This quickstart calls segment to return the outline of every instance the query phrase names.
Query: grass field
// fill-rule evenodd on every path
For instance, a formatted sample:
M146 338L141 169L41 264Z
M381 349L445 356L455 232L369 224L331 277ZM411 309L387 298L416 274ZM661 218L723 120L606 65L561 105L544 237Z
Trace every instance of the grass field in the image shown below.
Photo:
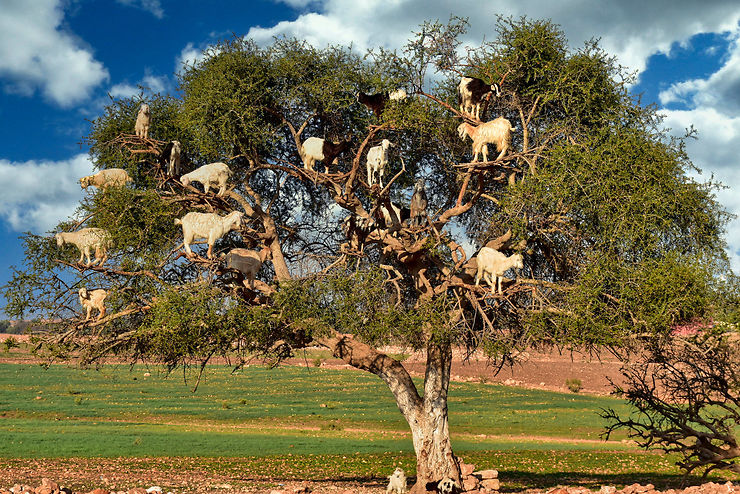
M384 478L395 464L413 472L415 462L408 428L385 385L376 377L360 372L313 368L283 367L275 369L254 366L240 370L235 376L228 367L210 366L195 394L181 373L168 375L142 366L105 366L98 370L84 370L57 365L45 369L37 364L0 364L0 469L42 457L64 463L65 458L126 457L143 468L178 468L197 457L198 466L225 475L232 469L258 477L266 462L286 478ZM452 383L450 394L450 422L456 453L472 463L496 467L505 473L510 486L523 488L571 483L590 485L647 481L660 485L677 485L681 476L668 457L642 452L621 437L604 443L599 437L603 424L597 413L607 407L625 410L624 403L613 398L559 393L476 383Z
M96 370L83 370L59 366L43 367L29 364L0 364L0 457L133 456L256 456L280 454L290 450L296 454L410 452L412 448L408 429L385 385L373 376L357 372L309 368L286 367L275 369L248 367L233 375L228 367L212 366L194 394L180 373L167 376L143 367L111 366ZM620 440L605 444L598 438L602 425L596 411L603 407L622 405L614 399L468 383L452 383L449 408L456 450L510 450L515 449L554 450L627 449Z

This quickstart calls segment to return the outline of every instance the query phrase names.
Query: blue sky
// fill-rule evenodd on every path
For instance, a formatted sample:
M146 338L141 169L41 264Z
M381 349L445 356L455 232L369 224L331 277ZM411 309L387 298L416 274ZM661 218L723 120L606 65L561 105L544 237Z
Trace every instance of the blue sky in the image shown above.
M72 213L82 194L76 180L93 169L80 142L89 129L88 120L99 115L109 96L124 97L138 92L137 84L159 91L176 91L175 73L183 61L196 59L210 43L233 36L249 36L264 44L276 35L296 36L318 45L352 43L359 51L378 46L400 48L420 22L431 19L447 20L451 14L470 17L471 27L466 39L473 45L492 37L497 14L549 19L562 26L573 48L594 37L600 39L603 48L640 76L632 91L663 109L666 125L678 134L691 125L697 128L700 139L689 144L689 154L707 178L712 174L730 187L717 196L727 209L740 214L740 138L740 4L736 0L704 2L670 1L496 0L229 0L0 0L0 182L6 186L0 197L0 286L10 278L9 266L22 264L22 247L17 235L23 231L44 232ZM740 271L740 220L730 224L727 237L735 271Z

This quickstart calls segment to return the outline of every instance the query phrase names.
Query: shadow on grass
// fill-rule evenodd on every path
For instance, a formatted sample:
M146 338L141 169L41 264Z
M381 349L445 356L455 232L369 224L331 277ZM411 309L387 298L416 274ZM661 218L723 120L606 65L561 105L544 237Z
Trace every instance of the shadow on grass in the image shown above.
M722 483L734 480L717 475L704 478L694 475L687 477L682 474L669 474L653 472L635 472L612 474L598 474L579 472L538 473L515 471L500 471L499 476L502 492L518 492L528 489L541 489L545 490L559 486L578 486L596 490L605 485L621 487L637 483L644 485L653 484L657 490L678 489L709 482Z

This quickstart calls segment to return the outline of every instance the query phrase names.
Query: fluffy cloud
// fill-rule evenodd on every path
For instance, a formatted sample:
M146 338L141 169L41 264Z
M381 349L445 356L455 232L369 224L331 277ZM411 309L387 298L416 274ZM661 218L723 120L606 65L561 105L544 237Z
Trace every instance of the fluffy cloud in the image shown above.
M168 91L172 85L169 79L164 76L160 76L146 75L138 84L134 85L125 82L114 85L108 91L111 96L115 98L129 98L137 95L142 92L142 88L146 88L148 93L163 93Z
M13 230L21 232L30 230L36 233L43 233L53 228L61 221L72 215L84 195L77 181L80 177L89 175L94 169L87 155L80 154L65 161L31 161L14 163L0 158L0 183L14 185L6 188L0 198L0 216Z
M3 2L0 18L0 78L6 91L29 95L40 89L46 98L63 107L68 107L87 98L93 89L108 78L108 73L104 66L94 58L90 50L82 47L80 40L60 28L63 18L60 0L37 0L30 2L23 0L9 0Z
M740 39L737 26L735 32L729 35L731 43L728 56L719 70L704 79L695 79L678 82L661 93L660 100L663 105L680 104L685 110L666 110L666 126L670 127L675 135L681 135L686 128L692 126L697 130L699 139L687 142L687 151L693 162L708 174L713 174L715 178L730 187L717 193L718 200L733 214L740 216L740 197L737 193L740 188L740 171L738 167L740 152L740 52ZM733 268L736 272L740 272L740 219L736 219L728 225L727 237Z
M273 36L287 35L306 39L317 46L336 43L347 44L352 41L359 51L379 45L392 48L401 48L411 33L422 21L432 19L447 20L451 14L470 17L468 40L477 45L484 37L492 39L496 15L550 19L563 27L570 42L577 47L587 40L599 35L603 47L610 53L616 55L622 64L639 71L645 68L647 58L653 53L668 53L673 42L685 42L692 36L701 32L723 32L735 29L740 18L740 7L735 0L720 0L702 3L691 0L661 1L625 0L617 2L588 2L580 0L553 2L549 0L501 0L497 2L481 2L477 0L437 1L419 0L368 0L360 2L353 0L326 0L311 2L304 0L281 0L294 7L316 6L317 12L305 13L293 21L281 22L270 28L256 27L251 29L247 35L262 43L269 42Z
M705 79L694 79L680 82L673 85L660 93L660 100L663 105L680 104L690 108L711 108L724 115L728 116L737 115L740 111L740 33L737 28L730 36L731 40L729 51L729 55L720 69Z
M115 0L120 4L127 6L135 7L148 12L155 16L156 18L161 19L164 17L164 11L161 6L160 0Z

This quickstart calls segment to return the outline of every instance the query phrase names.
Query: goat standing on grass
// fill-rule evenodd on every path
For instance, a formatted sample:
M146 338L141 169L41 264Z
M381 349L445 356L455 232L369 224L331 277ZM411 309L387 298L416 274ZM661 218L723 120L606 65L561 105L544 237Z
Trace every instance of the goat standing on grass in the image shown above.
M79 301L82 306L87 312L85 321L89 320L93 309L97 309L99 312L97 319L98 321L104 317L106 311L104 301L108 294L106 290L102 289L88 290L84 287L79 289L78 293L79 297Z
M368 185L371 186L375 183L379 183L382 189L383 185L382 179L385 174L385 167L387 166L389 159L389 150L391 146L395 146L387 139L383 139L380 145L371 147L367 154L367 160L366 164L368 177Z
M313 170L314 163L317 161L323 162L325 167L325 173L329 172L328 164L338 164L338 156L349 149L351 145L351 140L349 139L334 143L322 138L310 137L302 145L302 157L305 169Z
M208 248L207 257L212 258L212 254L213 247L216 241L232 230L239 230L242 225L243 212L239 211L233 211L229 215L222 217L215 213L207 213L191 212L186 214L183 218L174 220L174 225L182 225L184 239L183 241L185 250L189 258L193 255L190 245L192 244L195 238L203 238L207 239Z
M398 466L393 473L393 474L389 476L389 483L386 490L386 494L405 494L407 491L407 481L404 470Z
M473 142L474 163L478 161L479 154L482 154L484 163L488 161L488 151L487 144L494 144L499 152L500 152L496 160L501 159L507 152L511 144L511 133L516 130L506 118L499 117L475 127L465 122L461 123L457 128L459 137L464 141L467 135L471 138Z
M219 162L204 165L189 173L185 174L180 177L180 181L183 186L187 186L192 182L198 182L203 185L205 195L209 192L212 185L219 188L217 195L222 196L226 193L227 182L232 173L229 167L225 163Z
M489 247L482 247L477 256L477 271L475 279L475 284L477 287L482 276L491 288L493 293L497 282L498 288L498 294L502 293L501 283L503 274L508 270L512 268L519 269L523 269L523 258L521 254L514 254L508 257L504 254L497 250Z
M500 95L500 89L498 84L488 84L481 79L470 77L462 77L458 87L458 96L461 113L466 113L474 117L479 120L481 107L484 100L488 100L493 92L498 98Z
M81 264L83 260L83 255L87 260L87 267L95 263L91 263L91 252L94 248L96 263L98 260L101 267L107 258L107 249L112 246L112 242L108 234L104 229L98 228L84 228L74 232L60 232L55 235L57 246L61 248L66 243L70 243L76 246L80 251L80 258L77 262Z
M425 190L425 180L421 178L416 181L410 205L410 215L411 219L410 221L413 225L418 227L422 225L427 215L426 210L428 203L427 196Z
M151 121L151 113L148 104L143 103L140 108L137 117L135 125L135 132L138 137L146 139L148 138L148 134Z

